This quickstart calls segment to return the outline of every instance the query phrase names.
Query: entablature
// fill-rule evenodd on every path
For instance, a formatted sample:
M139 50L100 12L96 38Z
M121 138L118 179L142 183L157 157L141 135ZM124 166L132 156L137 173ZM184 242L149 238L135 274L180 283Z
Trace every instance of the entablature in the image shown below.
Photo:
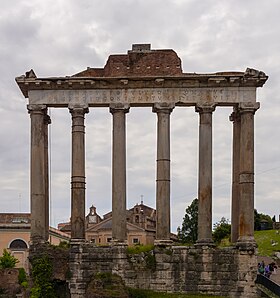
M158 87L156 88L110 89L96 89L52 90L31 90L28 92L29 98L29 104L36 105L46 105L50 107L66 107L69 105L74 104L85 105L91 107L107 107L114 103L128 104L131 106L151 106L155 103L170 103L179 106L192 106L205 103L223 106L232 106L241 102L256 102L256 87L221 87L203 88L199 87L195 88L191 87L173 88L164 88Z
M235 71L219 72L206 74L188 73L183 72L180 59L174 49L152 50L150 44L134 44L127 54L111 54L103 68L88 68L71 76L42 78L37 76L32 69L25 74L15 79L25 97L29 99L29 104L41 104L53 107L67 106L71 104L76 104L90 106L108 106L113 103L123 103L132 106L150 106L156 103L168 103L185 106L207 103L218 105L232 105L242 102L256 102L256 87L262 87L268 78L264 72L247 67L246 72Z
M211 74L183 74L182 76L148 77L65 77L37 78L33 70L15 79L25 97L29 98L29 92L35 90L90 90L105 90L120 89L124 90L135 89L152 89L163 88L167 89L194 88L204 88L209 89L239 87L262 87L268 77L262 72L250 69L247 69L246 72L227 72ZM30 72L33 74L29 77Z

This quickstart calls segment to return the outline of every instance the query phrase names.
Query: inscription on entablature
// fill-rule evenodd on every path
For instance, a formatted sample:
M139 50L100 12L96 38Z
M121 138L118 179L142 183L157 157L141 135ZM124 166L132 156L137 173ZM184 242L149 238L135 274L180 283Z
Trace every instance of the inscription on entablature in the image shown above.
M33 90L29 91L29 104L45 104L51 106L66 106L71 103L74 104L86 104L90 106L107 106L111 103L127 103L133 105L150 105L157 102L171 102L180 105L194 105L197 103L213 103L223 105L228 105L241 102L256 102L256 87L229 87L225 88L219 87L217 88L153 88L131 89L97 89L75 90Z

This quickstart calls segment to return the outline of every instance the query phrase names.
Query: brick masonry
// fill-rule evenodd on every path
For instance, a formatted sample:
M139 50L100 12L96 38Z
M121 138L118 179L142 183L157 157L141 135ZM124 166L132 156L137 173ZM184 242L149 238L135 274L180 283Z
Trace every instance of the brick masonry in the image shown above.
M118 274L124 281L127 286L135 288L150 289L157 291L170 292L200 293L234 297L258 297L255 282L257 271L257 260L253 250L245 251L241 251L235 248L228 248L220 249L213 247L185 247L181 246L165 247L157 247L153 250L145 253L135 254L128 254L126 245L117 245L105 247L99 247L86 243L77 243L72 245L70 255L70 268L71 274L70 287L71 297L85 297L86 287L90 280L92 275L98 272L106 272Z

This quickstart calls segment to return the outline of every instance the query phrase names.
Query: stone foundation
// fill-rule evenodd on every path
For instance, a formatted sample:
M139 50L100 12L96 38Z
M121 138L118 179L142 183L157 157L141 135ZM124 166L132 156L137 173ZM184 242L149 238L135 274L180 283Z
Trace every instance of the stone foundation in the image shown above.
M15 268L6 268L4 269L0 269L0 297L6 298L15 297L16 295L17 294L22 292L22 288L19 284L18 282L19 270Z
M103 272L114 273L120 276L128 287L146 289L167 292L200 293L234 297L257 297L257 290L255 286L255 280L257 272L257 260L253 250L245 251L238 250L237 248L228 248L220 249L213 247L200 246L194 247L175 246L165 247L156 246L155 249L148 252L137 254L127 254L127 246L123 245L116 245L105 247L98 247L88 243L72 243L70 254L70 269L71 275L70 284L71 298L85 297L86 288L93 275L99 272Z

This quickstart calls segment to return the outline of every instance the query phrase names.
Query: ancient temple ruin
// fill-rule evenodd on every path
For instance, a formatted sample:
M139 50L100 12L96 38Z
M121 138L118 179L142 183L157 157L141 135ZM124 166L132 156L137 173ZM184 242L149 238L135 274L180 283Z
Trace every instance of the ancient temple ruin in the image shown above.
M32 219L31 234L32 243L45 242L48 238L49 215L48 146L48 126L51 122L48 113L48 108L68 108L72 118L72 162L71 185L71 245L83 245L85 236L85 127L84 120L88 112L99 107L107 107L113 118L112 163L112 213L113 229L112 233L115 244L123 244L126 237L126 223L125 219L126 205L126 115L132 108L150 107L157 117L157 145L156 202L157 218L156 245L170 245L170 181L170 113L178 106L188 108L194 107L199 116L199 159L198 192L199 208L197 249L213 249L212 232L212 116L216 107L232 106L233 111L229 118L233 123L232 195L232 241L240 251L252 251L256 245L254 238L254 116L260 105L256 100L256 89L263 86L268 77L261 71L247 68L245 72L222 72L207 74L183 73L181 65L181 61L174 50L153 50L149 44L135 44L126 54L110 55L104 68L89 68L71 76L44 78L37 77L33 70L15 79L23 94L28 100L27 106L31 121L31 187L30 194ZM72 297L81 297L78 293L73 290Z

